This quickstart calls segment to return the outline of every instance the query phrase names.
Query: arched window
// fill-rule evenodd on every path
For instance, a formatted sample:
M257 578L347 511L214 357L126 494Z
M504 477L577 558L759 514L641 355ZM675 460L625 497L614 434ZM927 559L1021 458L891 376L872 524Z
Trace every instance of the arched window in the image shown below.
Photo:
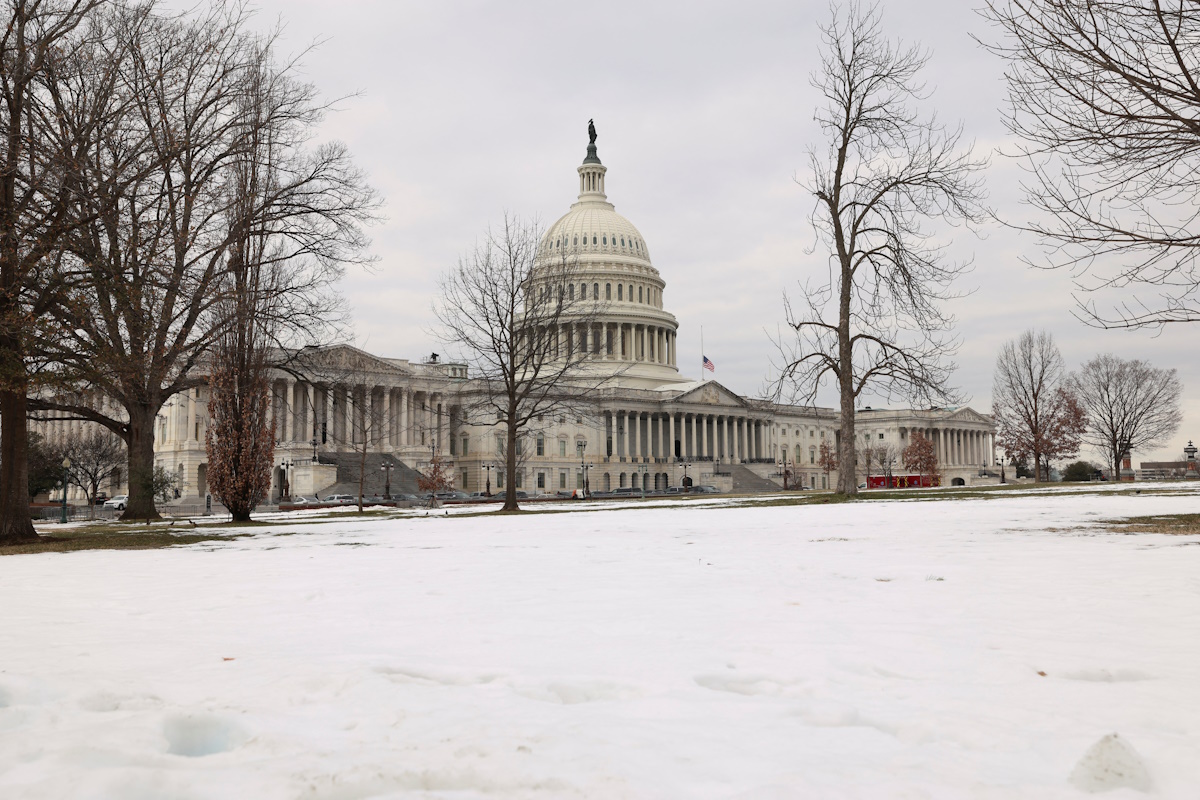
M594 299L599 299L599 284L594 282L593 289L593 295Z
M606 300L612 300L611 284L606 284Z
M618 291L617 298L619 301L623 299L623 285L618 285Z
M580 299L585 300L587 296L586 287L586 283L582 283L580 289Z
M573 245L577 246L578 244L578 236L575 236L573 240Z
M596 245L597 243L597 236L595 235L593 235L592 240L593 245Z
M574 301L575 297L574 285L572 283L568 288L568 301Z
M633 294L633 285L631 284L628 288L628 297L629 297L631 302L632 302Z
M642 287L638 287L638 303L643 302L643 291Z
M626 246L625 245L625 240L622 236L620 240L620 242L622 247Z
M607 237L606 235L602 237L602 244L607 245Z

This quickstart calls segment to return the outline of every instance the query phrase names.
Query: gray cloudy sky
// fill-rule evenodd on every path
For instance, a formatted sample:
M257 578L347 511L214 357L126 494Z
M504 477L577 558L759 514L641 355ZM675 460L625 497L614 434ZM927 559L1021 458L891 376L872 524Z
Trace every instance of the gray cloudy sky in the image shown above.
M819 23L828 17L827 2L483 2L368 0L259 0L258 25L267 29L278 17L285 26L284 48L294 53L319 39L319 47L303 56L303 73L328 96L351 95L328 120L326 135L344 140L385 200L385 222L373 230L376 272L351 271L344 284L359 346L385 356L414 358L438 349L431 309L438 275L507 211L552 223L574 201L588 118L595 118L610 201L639 228L667 285L663 300L680 322L679 357L684 373L699 378L701 325L717 379L737 392L756 394L770 373L770 332L782 319L782 292L826 270L807 219L813 203L793 179L805 169L804 148L820 141L811 117L819 98L808 79L818 63ZM1196 330L1178 326L1161 332L1107 332L1088 328L1073 318L1070 275L1028 269L1018 259L1037 252L1033 239L994 228L979 238L965 230L954 232L955 251L976 261L961 287L974 293L952 305L963 341L956 380L976 409L989 410L993 361L1000 345L1030 326L1052 330L1071 369L1101 351L1179 368L1186 389L1200 386L1200 372L1188 344ZM933 92L931 105L943 120L961 122L981 153L1003 146L1001 65L970 38L993 35L970 3L957 0L891 0L882 4L885 23L895 37L924 44L932 53L925 77ZM1020 217L1017 165L994 155L987 177L992 204L1003 214ZM1160 456L1177 456L1189 436L1200 435L1200 402L1186 402L1184 427Z

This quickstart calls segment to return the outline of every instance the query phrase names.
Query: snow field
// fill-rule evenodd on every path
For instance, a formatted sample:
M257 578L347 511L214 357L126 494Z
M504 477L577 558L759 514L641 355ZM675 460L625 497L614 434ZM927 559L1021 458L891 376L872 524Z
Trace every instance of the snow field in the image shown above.
M253 538L153 551L97 551L0 558L0 797L140 800L442 798L1078 797L1109 784L1076 775L1087 752L1110 733L1130 747L1155 797L1195 797L1200 778L1200 537L1113 534L1093 523L1132 514L1200 512L1200 495L1119 495L1104 491L1082 496L1047 493L982 500L740 508L680 503L504 518L463 516L289 524L251 530ZM1126 751L1102 747L1095 758L1113 767ZM1143 791L1123 787L1105 797L1145 797Z

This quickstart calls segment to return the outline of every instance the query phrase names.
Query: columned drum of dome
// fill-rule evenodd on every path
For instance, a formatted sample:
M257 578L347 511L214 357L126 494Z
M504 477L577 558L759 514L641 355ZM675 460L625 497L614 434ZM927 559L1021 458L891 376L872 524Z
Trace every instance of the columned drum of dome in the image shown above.
M576 279L584 298L599 301L603 312L591 322L591 331L582 331L597 370L608 370L619 375L620 384L649 388L683 381L676 364L677 319L664 308L665 282L652 264L645 239L633 224L616 212L606 195L606 167L601 162L592 143L585 160L578 168L578 198L567 213L550 226L540 244L533 276L551 271L548 266L567 260L576 265Z

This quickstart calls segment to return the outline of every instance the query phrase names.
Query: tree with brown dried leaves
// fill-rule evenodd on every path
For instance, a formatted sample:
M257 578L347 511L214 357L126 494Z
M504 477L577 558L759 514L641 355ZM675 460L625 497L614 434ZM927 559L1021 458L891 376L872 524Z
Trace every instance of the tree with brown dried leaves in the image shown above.
M1049 477L1048 465L1050 461L1071 458L1077 453L1087 424L1087 416L1076 393L1067 386L1063 360L1050 332L1027 330L1015 341L1006 342L997 358L992 389L992 413L997 425L996 443L1009 458L1033 460L1035 483Z
M910 441L901 454L901 458L907 470L918 473L921 477L923 484L927 482L931 485L940 485L940 473L936 447L933 441L924 436L920 431L913 431L910 436Z

